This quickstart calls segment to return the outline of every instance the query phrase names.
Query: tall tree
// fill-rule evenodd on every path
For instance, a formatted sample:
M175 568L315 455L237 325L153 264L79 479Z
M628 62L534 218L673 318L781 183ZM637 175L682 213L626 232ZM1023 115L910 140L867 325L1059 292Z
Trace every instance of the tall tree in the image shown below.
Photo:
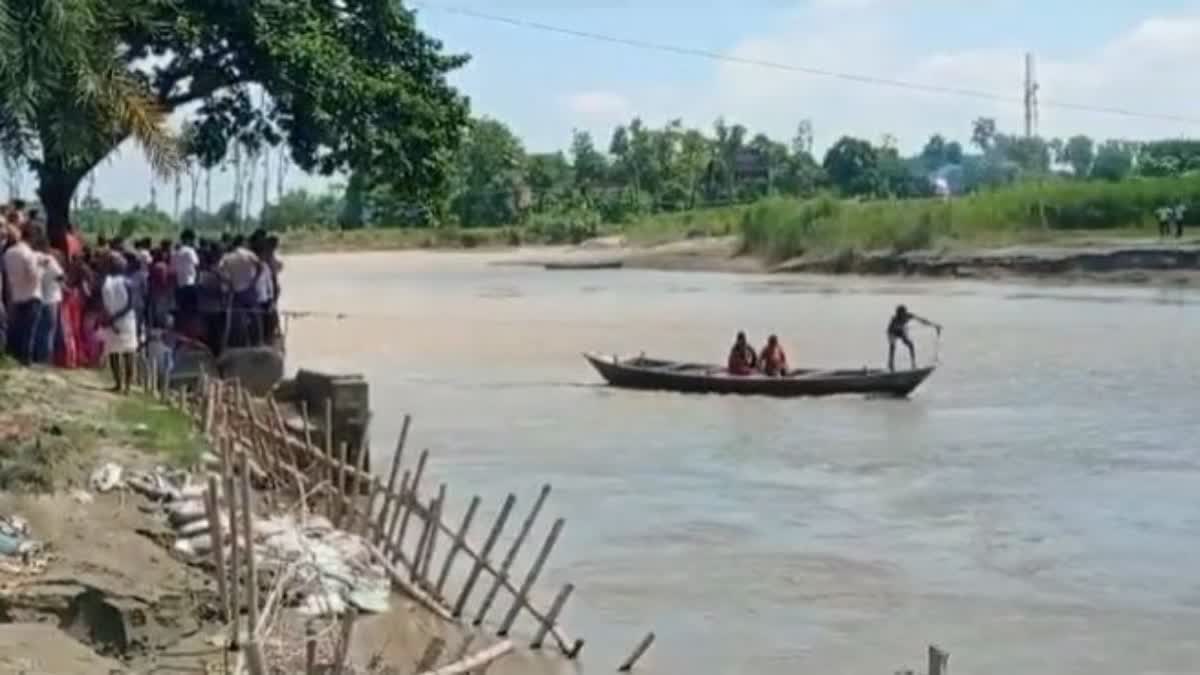
M131 0L6 0L0 7L0 145L10 159L25 161L39 180L38 192L51 225L60 227L51 237L61 243L61 226L65 225L74 191L87 173L121 141L131 137L139 143L155 172L164 176L179 167L178 147L165 125L165 112L139 75L125 67L119 31L124 24L146 22L154 15L153 9Z
M472 122L455 159L455 189L452 208L462 225L470 227L502 225L517 222L519 215L519 194L524 187L525 151L519 139L505 124L490 118L482 118Z
M572 138L571 153L573 164L574 184L586 200L590 198L591 190L604 181L608 168L606 158L596 149L591 135L587 131L574 130Z
M850 137L843 137L828 150L823 162L823 166L832 184L842 193L851 196L860 196L872 194L879 190L878 180L879 152L868 141Z
M994 118L976 118L972 125L972 131L971 142L985 154L991 151L993 147L993 143L997 134L997 126Z
M61 229L69 218L69 201L83 176L129 136L141 140L157 166L170 167L170 144L162 142L162 117L187 106L198 131L195 151L209 167L219 162L233 138L252 146L286 142L298 167L324 174L353 169L414 194L430 194L444 187L450 150L456 145L466 119L467 101L445 81L447 74L467 62L465 56L444 54L440 43L418 30L414 14L401 3L375 0L325 0L218 2L207 0L5 0L0 27L0 88L9 100L0 126L38 173L39 190L53 228ZM267 106L255 106L250 98L253 84L267 92ZM100 89L74 83L77 79L104 84ZM80 96L88 90L119 95ZM71 18L65 32L62 17Z
M1061 152L1061 158L1063 162L1071 166L1075 176L1081 178L1089 177L1095 158L1095 145L1092 139L1085 135L1076 135L1068 139L1063 146Z

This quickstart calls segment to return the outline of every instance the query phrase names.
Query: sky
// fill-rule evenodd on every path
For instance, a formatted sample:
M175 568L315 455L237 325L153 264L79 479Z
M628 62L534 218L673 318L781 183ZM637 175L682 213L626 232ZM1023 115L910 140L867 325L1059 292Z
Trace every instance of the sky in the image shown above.
M1200 0L709 0L705 3L665 0L433 0L408 3L417 9L419 25L452 51L469 53L472 61L451 79L471 100L473 113L507 122L532 153L566 148L573 129L589 130L604 149L615 125L637 116L654 126L679 117L687 125L710 129L719 116L787 142L801 120L811 120L818 154L844 134L879 141L890 134L905 152L917 151L933 132L967 142L974 118L995 117L1001 130L1019 132L1023 124L1021 97L1025 52L1034 53L1040 100L1039 132L1049 138L1085 133L1094 137L1133 139L1200 135L1200 99L1194 67L1200 60ZM149 172L135 148L124 147L96 174L95 195L108 205L127 207L149 201ZM779 65L770 67L634 47L464 15L458 9L597 34ZM936 86L990 92L1013 100L996 101L869 84L797 71L813 69ZM1070 106L1117 108L1196 120L1171 121L1087 112ZM320 189L328 181L291 170L287 186ZM213 204L228 200L232 191L229 175L213 176ZM171 211L173 188L159 186L158 206Z

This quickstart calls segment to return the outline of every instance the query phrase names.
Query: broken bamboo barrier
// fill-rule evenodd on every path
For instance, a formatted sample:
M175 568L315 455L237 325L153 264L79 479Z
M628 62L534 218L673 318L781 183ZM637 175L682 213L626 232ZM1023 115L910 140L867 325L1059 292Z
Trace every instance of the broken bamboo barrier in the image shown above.
M574 588L573 584L568 583L564 585L554 599L546 615L544 620L539 623L539 627L530 645L531 649L540 649L544 641L546 636L554 627L558 618Z
M403 542L407 529L410 511L406 506L410 502L414 504L419 504L419 485L428 461L429 455L429 449L424 449L419 458L408 493L412 499L401 499L399 504L400 520L400 526L398 534L398 542ZM396 548L397 551L401 550L402 546L398 544Z
M419 675L466 675L470 673L483 673L486 668L495 661L513 651L515 645L509 640L504 640L474 654L434 670L419 671Z
M402 571L398 569L388 556L376 547L368 544L367 549L371 554L374 561L382 566L394 584L420 604L440 617L449 621L454 620L449 611L425 592L404 578Z
M482 624L500 588L502 579L506 577L533 525L551 491L550 484L545 484L542 489L530 512L523 523L517 537L513 542L497 573L492 586L485 598L473 622L477 626Z
M928 675L946 675L948 668L948 664L949 654L933 645L928 646Z
M477 494L472 499L464 516L457 534L453 536L450 548L446 555L441 572L434 588L434 595L441 597L454 562L459 552L466 544L466 537L476 512L482 501Z
M217 476L208 476L208 489L205 496L206 502L206 512L209 524L209 530L221 609L223 619L229 621L232 617L229 601L229 593L226 567L225 562L224 541L218 497L219 482Z
M565 519L559 518L554 522L545 542L538 554L510 608L499 628L497 634L501 637L506 636L519 615L521 609L529 604L528 596L541 573L542 569L559 537L565 524Z
M630 672L638 661L649 648L654 641L656 637L654 632L649 632L635 648L633 651L618 668L618 672Z
M508 494L481 550L473 556L474 562L473 566L454 606L453 613L454 617L460 617L488 558L497 542L504 528L516 501L516 495Z
M252 638L258 624L258 582L255 555L254 533L252 528L253 514L253 504L251 500L249 457L244 453L240 456L241 474L240 497L242 512L242 528L245 544L248 633Z

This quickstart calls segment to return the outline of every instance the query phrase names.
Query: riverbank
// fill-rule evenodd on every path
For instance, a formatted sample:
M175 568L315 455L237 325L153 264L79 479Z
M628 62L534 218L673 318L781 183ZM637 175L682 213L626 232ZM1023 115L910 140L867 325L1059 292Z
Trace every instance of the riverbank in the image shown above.
M1084 282L1127 284L1189 285L1200 283L1200 239L1190 238L1176 242L1144 238L1079 238L1052 245L1025 245L997 247L924 249L905 252L884 251L817 253L773 263L745 253L738 237L711 237L647 246L632 245L615 236L574 247L528 248L512 252L496 264L541 266L551 264L565 267L607 263L637 269L739 273L793 273L996 280L1015 278L1073 283Z
M143 395L118 396L106 390L104 376L97 371L64 371L18 367L6 361L0 364L0 672L52 672L58 675L89 675L100 672L230 672L238 653L225 647L230 628L221 616L221 597L205 556L195 557L182 552L163 503L145 496L143 490L126 488L138 475L201 484L203 457L213 450L193 418L174 405ZM392 593L388 611L359 617L347 658L358 673L389 666L411 667L434 642L444 645L445 654L430 657L440 662L471 646L473 652L498 643L495 637L454 622L444 621L407 594ZM491 667L491 673L552 675L564 669L564 661L518 648ZM123 478L105 490L95 482L98 467L119 467ZM272 661L291 656L300 642L262 645ZM302 618L293 609L279 613L280 626ZM265 492L253 501L261 506L275 504L273 496Z

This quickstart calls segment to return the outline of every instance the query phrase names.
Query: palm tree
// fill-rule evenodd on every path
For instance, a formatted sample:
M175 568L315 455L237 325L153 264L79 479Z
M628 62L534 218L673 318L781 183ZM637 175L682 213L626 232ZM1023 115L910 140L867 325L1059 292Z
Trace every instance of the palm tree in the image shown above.
M118 26L131 21L150 21L138 0L6 0L0 4L0 145L6 153L26 161L38 178L38 193L48 218L52 240L58 240L68 223L71 198L82 179L108 155L116 140L134 138L157 176L168 177L178 169L181 157L178 143L166 124L166 113L157 106L147 86L130 72L118 35Z

